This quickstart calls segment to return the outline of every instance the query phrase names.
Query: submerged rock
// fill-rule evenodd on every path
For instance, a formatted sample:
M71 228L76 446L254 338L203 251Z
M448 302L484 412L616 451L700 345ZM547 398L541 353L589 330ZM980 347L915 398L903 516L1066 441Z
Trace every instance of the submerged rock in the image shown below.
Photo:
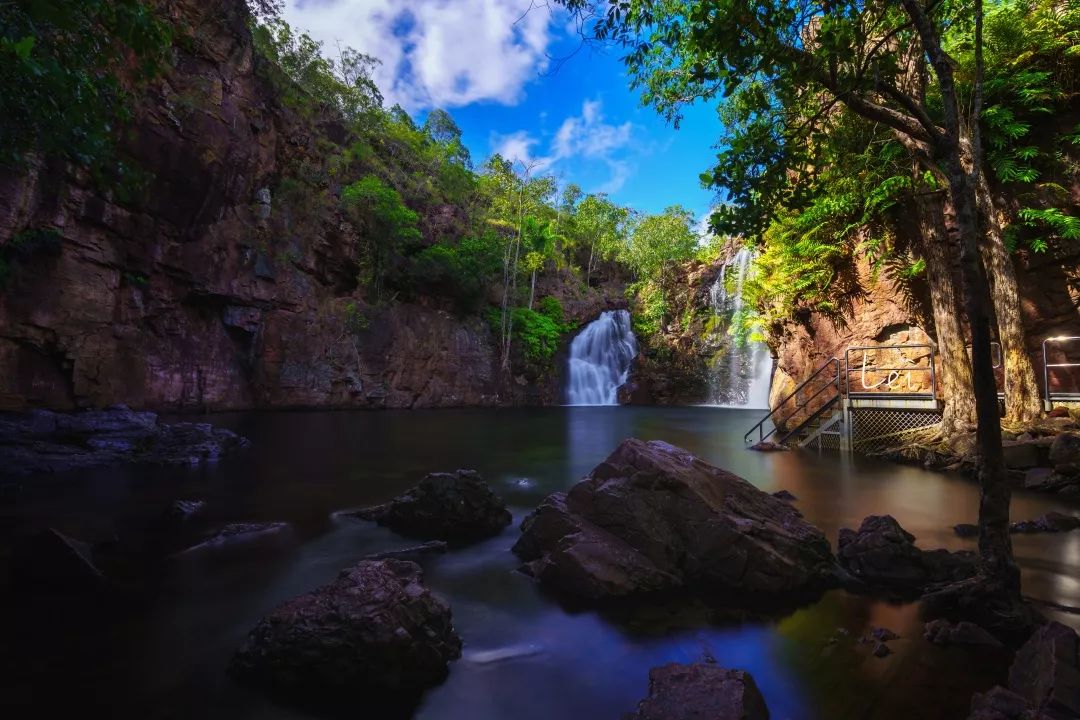
M749 673L739 670L729 670L710 664L685 665L672 663L649 671L649 696L640 702L635 712L625 716L625 720L768 720L769 715L763 696Z
M229 430L201 423L160 424L155 413L133 411L121 404L104 410L90 410L69 414L38 410L23 414L0 413L0 474L21 475L39 472L57 472L131 462L141 462L168 465L194 465L212 461L248 445L248 441Z
M760 452L778 452L787 451L790 449L782 444L776 442L765 440L750 446L748 449Z
M412 704L423 690L440 682L447 676L449 662L461 656L461 642L452 625L450 607L425 587L420 566L404 560L363 561L341 573L334 582L282 604L259 622L234 657L229 671L239 681L259 687L288 702L309 707L352 707L362 715L374 707Z
M224 526L210 537L185 551L191 552L213 548L217 548L260 540L281 535L291 529L290 524L285 522L265 522L263 523L231 523Z
M924 591L929 585L963 579L974 575L976 571L975 555L967 552L951 553L945 550L924 551L914 545L915 537L903 529L892 516L872 516L865 518L857 531L842 529L839 535L838 558L841 565L869 588L903 596L914 596Z
M389 559L406 560L414 562L425 556L447 553L448 547L446 541L429 541L417 546L369 554L363 559L370 560L384 560Z
M978 525L967 523L961 523L953 526L953 530L957 536L966 538L977 537L980 531Z
M1051 533L1066 532L1080 528L1080 516L1074 516L1052 511L1032 520L1021 521L1010 524L1010 532L1026 534L1041 533Z
M940 645L965 645L969 646L1002 647L1001 642L985 629L969 621L961 621L954 624L943 618L930 621L924 625L924 637L931 642Z
M91 548L87 544L69 537L54 529L50 528L25 539L16 545L11 560L11 573L14 585L18 590L31 593L44 591L49 592L74 593L98 590L105 584L105 577L95 564Z
M819 590L834 581L835 562L824 534L801 518L797 510L737 477L662 441L625 440L609 457L569 491L551 494L522 524L522 535L512 550L527 563L522 569L547 585L588 600L613 599L684 587L735 604L772 601L789 605L801 595Z
M474 470L459 470L453 473L433 473L426 476L420 483L388 503L354 512L352 516L362 519L373 520L403 535L427 539L437 539L457 543L473 542L497 535L513 520L502 499L498 497Z

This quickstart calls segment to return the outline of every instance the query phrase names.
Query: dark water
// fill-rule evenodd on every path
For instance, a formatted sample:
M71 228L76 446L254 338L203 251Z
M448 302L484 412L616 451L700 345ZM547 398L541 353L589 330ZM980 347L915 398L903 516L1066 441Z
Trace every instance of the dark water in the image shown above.
M645 694L650 666L715 657L720 665L749 670L762 689L774 720L944 718L964 717L971 693L1003 680L1007 660L992 653L937 648L923 641L916 608L832 592L814 605L770 621L724 617L692 604L618 615L565 610L518 572L509 548L518 534L517 522L549 492L569 487L625 438L667 439L769 491L788 489L798 497L797 507L834 542L839 527L854 526L868 513L893 513L924 547L973 548L973 542L953 536L952 524L975 521L977 488L962 478L855 458L805 453L759 454L742 449L741 435L759 413L711 408L574 408L363 413L275 413L213 417L253 439L251 452L208 469L127 468L33 481L16 505L0 506L1 530L7 536L47 523L90 541L108 537L118 519L161 507L176 498L205 498L211 517L224 521L288 521L293 531L274 541L183 555L159 564L160 578L151 592L133 593L105 609L75 604L17 606L4 610L0 702L42 717L73 703L89 716L157 718L299 718L304 714L273 706L256 694L234 686L224 673L231 653L258 619L278 603L326 582L363 554L415 544L369 524L333 517L335 511L388 499L429 471L476 467L512 507L516 523L494 540L425 561L427 583L450 601L465 650L444 684L426 694L416 717L427 719L619 718ZM1080 531L1065 535L1016 537L1015 546L1028 595L1080 606ZM877 659L857 642L826 643L842 627L857 638L875 625L900 633L889 658ZM1014 502L1014 519L1033 517L1051 509L1078 511L1046 497L1021 495ZM358 696L356 718L370 717ZM1076 615L1055 618L1077 626Z

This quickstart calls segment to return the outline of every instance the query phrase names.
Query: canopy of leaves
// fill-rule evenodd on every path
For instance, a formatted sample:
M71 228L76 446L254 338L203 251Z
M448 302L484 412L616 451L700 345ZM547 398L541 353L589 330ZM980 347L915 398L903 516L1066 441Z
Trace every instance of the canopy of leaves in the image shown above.
M172 40L169 26L160 19L151 5L141 0L22 0L0 3L0 165L22 163L29 152L62 159L109 174L124 170L114 155L117 128L132 116L131 91L162 70Z

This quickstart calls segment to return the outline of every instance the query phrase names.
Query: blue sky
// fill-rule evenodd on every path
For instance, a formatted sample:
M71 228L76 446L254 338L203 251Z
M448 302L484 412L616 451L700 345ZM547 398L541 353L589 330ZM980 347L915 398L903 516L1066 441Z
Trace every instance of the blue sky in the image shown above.
M419 118L431 107L443 107L455 117L476 162L497 151L512 158L538 163L540 170L559 176L561 183L576 182L587 192L606 191L617 201L647 212L658 212L668 205L681 204L702 217L712 203L712 193L699 187L698 175L710 167L716 153L712 147L719 130L714 110L701 106L689 109L677 131L651 109L641 107L636 93L630 92L617 48L606 51L585 48L559 64L550 59L566 57L577 45L568 15L533 0L286 0L286 19L323 42L331 56L340 43L381 58L376 79L389 103L397 102Z

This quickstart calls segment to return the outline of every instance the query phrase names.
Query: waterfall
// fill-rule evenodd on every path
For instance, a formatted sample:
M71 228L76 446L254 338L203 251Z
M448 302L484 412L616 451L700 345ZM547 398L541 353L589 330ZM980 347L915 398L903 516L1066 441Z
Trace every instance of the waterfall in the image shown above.
M566 396L568 405L617 405L617 390L627 380L631 363L637 353L637 342L631 328L629 311L624 310L604 311L600 317L585 327L570 343Z
M751 408L767 408L772 369L772 359L765 343L747 341L739 343L729 332L725 343L727 351L714 358L709 373L709 404ZM726 317L728 328L743 321L744 301L743 292L752 257L750 249L741 248L735 256L723 265L709 291L711 305L715 315ZM734 286L729 294L729 284Z

